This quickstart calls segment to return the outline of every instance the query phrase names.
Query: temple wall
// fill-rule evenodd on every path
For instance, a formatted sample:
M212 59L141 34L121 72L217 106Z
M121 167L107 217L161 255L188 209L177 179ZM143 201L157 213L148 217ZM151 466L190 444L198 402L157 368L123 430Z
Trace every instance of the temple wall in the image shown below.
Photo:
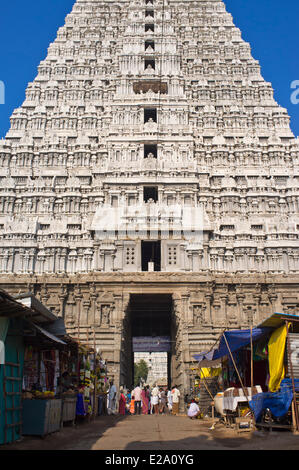
M130 368L131 353L130 340L130 324L126 315L130 300L130 294L172 294L173 306L173 321L176 326L173 339L172 380L184 390L189 388L189 368L193 360L193 355L213 346L223 329L246 328L257 325L274 312L298 313L299 301L299 276L272 276L254 275L208 276L199 274L171 273L103 273L98 275L82 276L9 276L0 278L0 287L12 294L30 291L55 313L60 317L64 317L68 333L93 345L93 340L109 364L109 370L118 384L123 384L132 379Z

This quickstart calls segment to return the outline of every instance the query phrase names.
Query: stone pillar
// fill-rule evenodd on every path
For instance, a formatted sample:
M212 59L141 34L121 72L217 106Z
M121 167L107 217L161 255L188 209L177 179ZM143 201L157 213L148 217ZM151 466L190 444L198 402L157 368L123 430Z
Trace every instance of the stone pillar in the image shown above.
M173 315L174 313L177 327L176 345L173 351L175 350L176 356L172 361L172 383L177 385L181 394L180 407L180 411L184 412L184 402L183 398L189 387L189 378L190 356L188 337L188 323L184 318L184 305L186 302L186 296L183 298L176 294L173 297Z

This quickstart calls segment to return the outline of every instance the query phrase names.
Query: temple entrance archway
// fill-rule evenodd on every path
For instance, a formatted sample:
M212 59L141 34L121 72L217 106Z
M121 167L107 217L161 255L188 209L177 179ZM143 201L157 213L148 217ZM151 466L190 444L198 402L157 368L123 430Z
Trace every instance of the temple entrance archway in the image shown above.
M173 358L175 355L175 337L176 327L173 314L173 303L171 294L144 293L146 294L130 294L130 299L126 315L126 322L127 326L124 338L124 340L131 354L126 359L130 361L130 366L127 364L120 364L121 368L120 374L123 378L124 384L128 387L134 386L134 357L136 362L142 358L148 363L149 369L149 375L146 382L156 383L170 387L173 375Z

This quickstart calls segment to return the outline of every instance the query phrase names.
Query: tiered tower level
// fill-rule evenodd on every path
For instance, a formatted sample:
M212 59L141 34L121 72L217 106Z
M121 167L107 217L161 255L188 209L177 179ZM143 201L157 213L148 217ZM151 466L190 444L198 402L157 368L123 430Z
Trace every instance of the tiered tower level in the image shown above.
M290 130L288 112L274 101L272 85L263 79L258 61L252 57L250 47L220 0L149 0L119 1L77 0L39 67L36 79L28 85L25 102L11 115L11 128L0 144L0 277L2 287L14 292L30 290L66 320L69 330L85 337L94 328L97 343L106 356L117 379L126 381L125 365L130 352L125 340L131 293L172 293L176 342L173 375L182 387L186 387L192 353L210 347L223 327L239 327L258 322L274 311L297 313L299 302L299 218L299 143ZM101 208L138 206L164 208L173 204L192 208L204 214L203 238L201 245L171 232L165 240L158 231L155 243L148 243L148 235L116 233L106 237L97 236L97 223L102 227ZM154 261L154 272L148 272L148 261Z

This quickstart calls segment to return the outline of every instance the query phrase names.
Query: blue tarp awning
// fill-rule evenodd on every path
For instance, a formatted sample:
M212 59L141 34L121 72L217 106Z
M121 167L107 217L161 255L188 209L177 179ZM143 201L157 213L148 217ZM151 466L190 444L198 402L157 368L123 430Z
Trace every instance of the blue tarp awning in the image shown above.
M199 362L204 360L211 361L219 359L230 354L227 348L224 337L224 333L232 353L250 344L250 329L243 330L241 329L238 330L228 330L224 332L220 339L219 346L217 348L194 355L193 358ZM299 315L287 314L275 312L255 328L252 329L252 334L253 342L259 339L264 335L266 335L278 328L287 321L292 321L299 320Z
M218 348L213 349L209 351L203 352L193 356L196 361L200 362L206 360L213 361L221 358L230 354L226 344L225 337L232 353L250 344L251 340L251 332L250 328L245 330L229 330L224 332L220 339ZM269 328L252 328L252 340L253 342L259 339L269 333L273 329Z

